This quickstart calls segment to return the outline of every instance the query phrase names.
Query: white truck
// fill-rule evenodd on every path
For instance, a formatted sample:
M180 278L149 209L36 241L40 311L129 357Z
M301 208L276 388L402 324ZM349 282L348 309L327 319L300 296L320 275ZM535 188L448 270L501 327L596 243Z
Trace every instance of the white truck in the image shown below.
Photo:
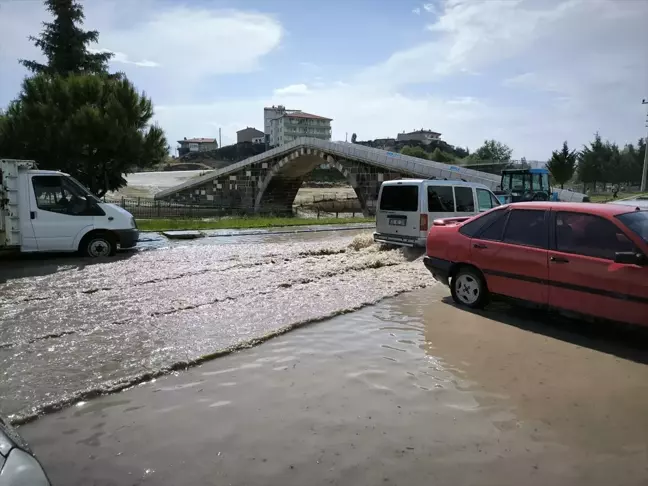
M139 235L135 220L131 214L118 206L101 201L79 182L69 175L58 171L37 170L34 161L0 159L0 252L7 250L16 250L24 252L79 252L88 257L102 257L114 255L118 249L132 248L136 245Z

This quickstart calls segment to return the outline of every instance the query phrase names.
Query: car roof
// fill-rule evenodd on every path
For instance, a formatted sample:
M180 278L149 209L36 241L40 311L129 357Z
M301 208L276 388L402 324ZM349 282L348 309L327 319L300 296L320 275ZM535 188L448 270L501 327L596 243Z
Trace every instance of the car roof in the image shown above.
M509 206L516 209L549 209L555 211L581 212L585 213L612 216L623 214L634 211L634 207L626 205L603 203L587 203L559 202L547 202L539 201L537 202L519 202L506 205L504 207Z
M488 189L488 187L480 183L469 182L460 180L450 180L428 179L399 179L397 180L391 180L383 182L383 185L400 185L404 183L415 184L428 183L432 185L445 186L449 185L458 186L476 187L481 188Z

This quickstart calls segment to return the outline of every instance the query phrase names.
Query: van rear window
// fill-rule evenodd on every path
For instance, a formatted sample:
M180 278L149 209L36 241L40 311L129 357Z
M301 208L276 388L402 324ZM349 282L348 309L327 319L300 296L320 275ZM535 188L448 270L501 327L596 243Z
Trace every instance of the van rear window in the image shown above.
M393 211L416 212L418 211L418 201L419 197L418 190L418 186L412 185L389 185L383 187L380 203L380 210Z
M447 212L454 213L455 209L454 206L455 204L452 186L428 186L427 190L428 196L428 212L440 213Z

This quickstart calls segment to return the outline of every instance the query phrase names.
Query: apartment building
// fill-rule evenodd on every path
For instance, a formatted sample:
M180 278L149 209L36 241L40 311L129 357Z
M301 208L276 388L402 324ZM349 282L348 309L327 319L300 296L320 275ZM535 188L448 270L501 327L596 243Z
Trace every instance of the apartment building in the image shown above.
M299 137L311 137L326 140L331 140L331 123L332 119L296 110L288 110L284 107L280 105L276 107L264 108L264 123L265 133L269 146L278 146L290 142Z

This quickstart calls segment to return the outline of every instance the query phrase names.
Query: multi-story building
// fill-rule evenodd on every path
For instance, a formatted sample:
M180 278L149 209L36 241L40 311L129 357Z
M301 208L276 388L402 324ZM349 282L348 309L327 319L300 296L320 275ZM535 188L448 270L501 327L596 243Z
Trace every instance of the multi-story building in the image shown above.
M311 114L296 110L287 110L282 105L276 107L264 108L264 121L265 135L269 146L275 146L282 145L300 137L311 137L326 140L331 140L331 123L332 119Z
M404 132L397 135L397 141L419 141L428 144L434 140L438 140L441 134L430 130L421 129L407 133Z
M179 140L178 143L180 146L178 149L178 156L182 156L188 153L193 152L201 152L218 149L218 144L216 138L197 138L187 139L186 136L183 140Z
M247 128L237 131L237 143L245 142L258 143L263 143L265 140L264 132L262 132L252 127L245 127Z

